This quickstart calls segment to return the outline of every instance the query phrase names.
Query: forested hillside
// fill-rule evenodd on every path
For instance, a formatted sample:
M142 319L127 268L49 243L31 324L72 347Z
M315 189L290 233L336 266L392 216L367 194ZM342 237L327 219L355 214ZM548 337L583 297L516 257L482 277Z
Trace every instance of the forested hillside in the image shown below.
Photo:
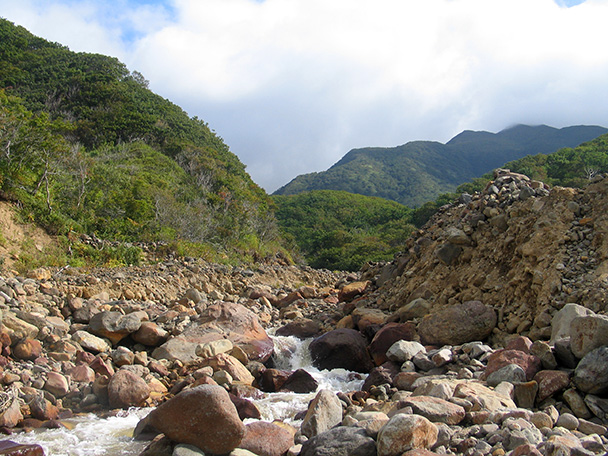
M427 141L416 141L392 148L365 148L352 150L326 171L299 176L274 193L284 195L295 194L306 191L324 189L341 190L371 196L376 196L396 201L411 207L416 207L433 200L440 194L454 191L457 186L494 169L509 161L533 154L553 152L564 147L573 147L608 132L607 128L591 126L578 126L559 129L546 126L531 126L519 125L497 133L465 131L445 144Z
M20 202L25 217L42 224L48 231L61 235L84 233L118 241L160 241L173 244L180 251L225 255L236 251L244 255L258 255L276 251L278 238L271 199L251 179L244 166L223 141L201 120L189 117L181 108L150 91L143 76L135 71L130 71L117 59L97 54L76 53L59 44L46 41L5 20L0 20L0 187L3 198Z

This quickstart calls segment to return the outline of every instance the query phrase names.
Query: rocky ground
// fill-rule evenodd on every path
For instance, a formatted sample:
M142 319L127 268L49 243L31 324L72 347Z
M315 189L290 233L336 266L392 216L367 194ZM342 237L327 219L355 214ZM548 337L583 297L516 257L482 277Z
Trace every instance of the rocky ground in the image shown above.
M408 241L404 253L388 264L367 265L359 274L341 274L295 266L261 265L249 269L207 264L192 260L174 260L147 267L91 271L69 269L32 271L27 278L8 274L0 280L1 333L0 424L5 433L44 426L61 426L61 419L72 413L161 404L137 427L136 438L152 440L145 455L225 454L270 456L293 455L376 455L380 456L454 454L471 456L532 455L604 455L608 449L608 320L606 316L608 180L599 179L584 190L553 188L503 170L481 195L463 195L458 203L446 207ZM251 399L263 391L315 392L317 385L306 371L286 372L273 367L270 326L280 334L315 339L309 347L317 368L341 367L368 375L361 391L334 393L322 390L300 415L297 428L280 422L243 424L243 419L260 417Z

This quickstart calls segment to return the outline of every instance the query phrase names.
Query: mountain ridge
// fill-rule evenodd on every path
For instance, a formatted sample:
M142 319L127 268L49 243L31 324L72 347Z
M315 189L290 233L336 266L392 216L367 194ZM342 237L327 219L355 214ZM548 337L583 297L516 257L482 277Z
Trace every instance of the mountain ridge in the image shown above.
M368 147L352 149L337 162L325 171L300 175L273 193L273 195L290 195L312 190L341 190L368 196L378 196L410 206L419 206L436 198L439 194L454 191L457 186L501 166L505 163L528 155L553 152L563 147L574 147L608 132L608 128L592 125L580 125L557 128L545 125L534 126L518 124L497 132L464 130L444 144L436 141L415 140L395 147Z

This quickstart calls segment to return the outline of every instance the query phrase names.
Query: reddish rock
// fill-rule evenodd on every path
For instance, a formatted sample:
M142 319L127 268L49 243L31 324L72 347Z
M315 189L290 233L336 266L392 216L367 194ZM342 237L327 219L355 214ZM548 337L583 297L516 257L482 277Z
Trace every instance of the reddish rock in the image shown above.
M0 427L13 428L24 418L21 412L19 404L17 400L13 398L8 398L9 404L0 415ZM5 397L2 398L5 399Z
M416 331L415 326L412 322L404 323L396 323L392 322L385 325L375 334L369 346L369 352L373 359L375 364L378 366L388 361L386 354L387 350L396 342L400 340L404 340L411 341L416 339Z
M108 377L112 377L115 372L111 364L105 361L102 357L98 356L90 363L89 367L93 369L97 375L104 375Z
M67 378L61 374L54 372L49 372L47 375L47 379L44 386L44 389L52 394L57 397L62 397L66 395L69 391L69 383Z
M432 422L438 422L453 425L460 423L465 418L465 412L464 408L460 406L439 398L431 396L414 396L406 399L401 402L405 407L410 406L415 414L423 416Z
M285 454L294 443L294 438L292 433L276 424L262 421L247 424L245 435L238 447L250 451L259 456L281 456Z
M271 368L272 369L265 369L261 374L257 381L257 385L259 389L265 392L277 392L280 390L291 374L289 371L285 371Z
M527 337L523 336L518 336L513 339L509 341L506 345L505 349L510 350L519 350L523 352L528 354L530 353L530 349L533 343L532 340Z
M110 408L127 408L133 406L137 407L144 405L145 400L150 396L150 389L144 380L132 372L121 368L111 379L108 384L108 396Z
M303 369L298 369L291 374L283 384L280 389L282 391L289 391L297 393L308 393L315 392L318 386L318 382L308 372Z
M24 360L34 360L42 355L42 346L39 340L33 339L28 338L18 342L13 348L13 357Z
M72 380L78 382L93 382L95 379L95 371L88 366L84 364L80 364L70 369L68 373Z
M537 401L541 402L557 393L566 389L570 383L570 377L567 372L554 370L544 370L539 372L534 376L534 380L538 383Z
M196 351L196 346L216 340L226 338L245 352L249 360L264 362L271 356L274 350L274 345L272 340L266 333L260 324L256 315L241 304L226 302L221 302L208 307L200 319L193 323L183 332L179 336L169 339L166 343L154 350L152 357L160 359L178 360L185 363L197 360Z
M342 302L349 301L353 299L358 295L363 294L364 292L371 283L368 281L361 282L353 282L344 286L339 292L338 296L338 300Z
M257 419L261 419L261 412L253 402L247 399L239 397L233 394L229 393L230 399L235 406L237 410L240 419L244 420L248 418ZM198 386L196 383L195 381L195 385Z
M473 341L483 341L490 335L497 323L497 315L493 308L485 305L479 301L466 301L468 302L447 307L436 313L425 316L418 326L418 331L421 341L424 345L459 345Z
M278 305L280 306L278 307L283 307L287 306L292 303L297 301L303 299L303 297L299 292L295 291L290 293L279 301Z
M393 384L397 389L407 391L413 391L413 383L419 378L423 376L422 374L415 372L399 372L393 379Z
M300 339L304 339L318 336L321 332L320 323L315 320L304 318L298 318L277 329L275 334L279 336L294 336Z
M45 456L43 448L41 446L33 444L21 444L8 440L0 441L0 456Z
M147 322L142 322L140 328L130 336L134 339L133 340L144 345L154 347L161 345L166 341L169 335L168 332L153 322L145 321Z
M59 411L57 407L52 404L42 396L36 396L29 404L31 415L35 418L42 421L53 420L57 419L59 415Z
M225 389L219 386L203 385L183 391L159 406L150 413L146 419L148 424L175 442L190 444L200 448L204 453L227 454L239 445L245 433L245 426L240 419L236 409Z
M487 366L484 372L484 376L485 378L492 373L509 364L515 364L520 366L526 374L526 379L529 381L533 379L536 374L541 370L541 360L535 356L527 354L519 350L509 350L503 349L492 353L488 358Z
M353 371L364 373L370 372L373 367L373 363L367 351L367 339L359 332L355 330L345 328L330 331L312 341L309 347L314 366L320 369L327 369L342 368Z
M421 416L409 414L398 414L393 416L390 420L381 430L378 435L377 442L377 452L378 456L400 456L405 452L414 449L429 449L436 443L438 436L438 428L427 419Z

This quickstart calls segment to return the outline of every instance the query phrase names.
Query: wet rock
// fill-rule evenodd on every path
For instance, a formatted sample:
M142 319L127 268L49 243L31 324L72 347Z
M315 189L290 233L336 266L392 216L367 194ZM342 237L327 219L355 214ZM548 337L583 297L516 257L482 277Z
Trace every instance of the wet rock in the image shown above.
M435 314L431 314L423 318L418 327L418 331L422 344L435 345L460 345L472 341L482 341L488 337L496 325L497 321L497 316L494 310L479 301L469 301L445 308Z
M0 455L5 456L45 456L43 448L39 445L33 444L22 444L14 442L10 440L4 440L0 442Z
M294 336L299 339L303 339L315 337L319 335L321 331L321 327L318 321L307 318L298 318L277 329L275 334L279 336Z
M195 445L206 453L219 454L229 453L239 445L245 433L245 426L240 420L236 409L230 400L228 393L222 387L211 385L202 385L184 391L159 406L150 413L146 419L148 424L175 442ZM205 428L205 432L199 431Z
M303 420L301 427L302 434L310 438L322 433L339 424L342 420L342 406L340 401L334 392L327 390L321 390L315 397L309 406L307 413Z
M230 399L235 406L237 410L240 419L244 420L248 418L261 419L261 413L257 406L251 401L245 398L239 397L229 392Z
M271 368L272 369L265 369L260 375L257 381L257 385L262 391L269 392L278 392L283 386L291 374L290 372Z
M290 375L283 384L280 389L282 391L289 391L297 393L310 393L316 391L318 386L318 382L306 370L302 369L298 369Z
M320 369L329 369L342 368L358 372L367 373L373 368L373 364L367 350L367 341L361 333L355 330L345 328L330 331L312 341L309 347L314 366Z
M399 413L392 417L387 424L383 427L378 435L377 444L377 452L378 456L399 456L405 452L414 449L431 449L437 440L438 434L438 430L436 426L427 419L421 416L416 415Z
M248 450L259 456L283 456L294 443L293 434L287 430L273 423L260 421L247 424L245 434L238 448Z
M319 456L323 455L340 456L376 456L376 443L372 437L368 436L365 430L360 428L339 426L317 435L304 442L299 456Z
M113 375L108 384L108 396L110 408L119 408L138 407L143 405L145 401L150 395L150 389L144 380L129 370L124 369L120 369L117 373Z
M588 353L579 363L574 372L573 378L573 382L578 389L586 393L597 395L602 395L608 392L608 346L604 346L595 349Z

